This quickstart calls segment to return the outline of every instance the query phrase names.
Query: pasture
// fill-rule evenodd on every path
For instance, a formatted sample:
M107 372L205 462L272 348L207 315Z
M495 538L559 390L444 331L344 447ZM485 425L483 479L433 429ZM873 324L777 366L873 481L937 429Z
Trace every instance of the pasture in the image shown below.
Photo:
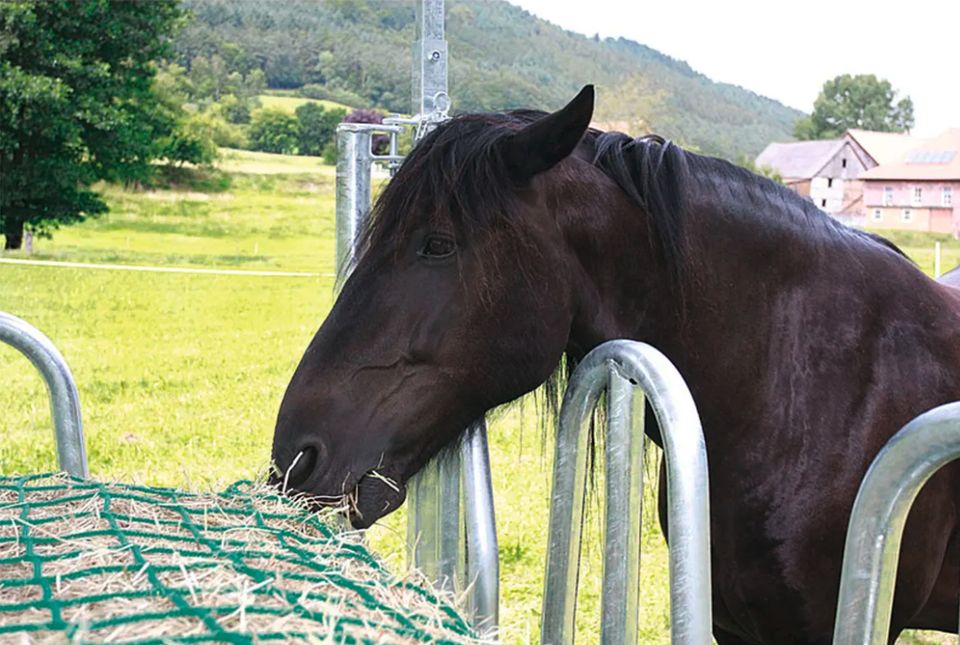
M197 180L155 189L129 190L114 186L102 187L112 211L100 218L57 232L53 240L36 240L33 259L137 265L308 272L320 275L293 277L180 274L0 264L0 309L26 318L52 338L70 362L80 388L91 473L100 479L218 491L237 479L248 478L266 468L276 411L288 380L307 343L333 302L334 170L317 159L225 150L219 171ZM545 550L552 441L542 436L533 401L529 399L492 414L490 435L501 563L501 623L504 643L537 641ZM6 346L0 346L0 475L54 470L56 463L47 400L41 381L24 358ZM666 642L668 627L665 549L647 502L643 556L643 642ZM598 536L599 493L590 499L590 539L582 569L579 642L596 642L600 564ZM371 545L399 571L404 565L404 509L371 530ZM928 274L933 270L933 236L913 234L894 237ZM944 271L960 261L960 243L940 237L943 243ZM902 642L947 642L911 635Z
M262 94L257 97L260 101L262 107L269 109L278 109L293 114L297 107L306 103L316 103L322 105L326 110L340 108L349 111L353 108L344 104L329 100L319 99L313 99L304 97L288 95L268 94Z

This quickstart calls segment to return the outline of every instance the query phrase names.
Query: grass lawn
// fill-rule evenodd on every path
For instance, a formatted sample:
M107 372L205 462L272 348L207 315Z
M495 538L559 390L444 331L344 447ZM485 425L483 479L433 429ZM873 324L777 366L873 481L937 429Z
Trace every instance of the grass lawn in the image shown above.
M306 345L332 304L332 277L263 277L142 273L0 264L0 309L24 317L50 336L69 360L80 388L91 470L94 477L197 489L219 489L236 479L253 477L268 464L274 417L287 382ZM205 184L139 191L103 186L110 214L57 232L53 240L36 240L34 258L91 262L298 271L333 273L334 171L315 159L226 150L220 168ZM520 643L538 640L552 443L543 444L533 405L526 403L495 412L490 431L502 574L501 622L504 642ZM56 466L47 402L42 383L21 355L0 345L0 437L0 475L46 471ZM647 517L643 547L643 642L666 643L668 627L665 548L651 517ZM579 642L597 642L598 627L600 499L592 500L580 601ZM403 568L403 509L371 531L371 544L398 569ZM932 269L933 237L896 236L927 271ZM960 244L944 240L944 270L960 259Z
M344 109L349 113L353 108L344 104L333 101L320 99L314 99L297 96L289 96L270 94L262 94L257 97L260 101L262 108L277 109L293 114L297 107L306 103L316 103L321 105L326 109Z

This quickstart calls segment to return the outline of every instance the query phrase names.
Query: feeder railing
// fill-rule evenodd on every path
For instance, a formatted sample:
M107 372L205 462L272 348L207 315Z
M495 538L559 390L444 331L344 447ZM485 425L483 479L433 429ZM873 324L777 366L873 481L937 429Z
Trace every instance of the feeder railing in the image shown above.
M951 461L960 458L960 401L937 407L915 418L890 439L871 464L859 489L850 519L845 547L834 638L834 645L884 645L888 642L901 539L909 510L922 487L936 471Z
M89 474L84 440L78 391L73 376L64 358L47 336L25 321L15 316L0 311L0 341L9 345L23 353L40 372L48 388L56 440L59 466L64 471L73 476L87 478Z
M603 344L589 353L573 373L561 408L554 466L541 632L541 642L556 645L574 642L575 615L587 477L590 419L602 393L607 392L607 421L605 441L606 478L605 535L601 605L601 643L628 644L638 642L641 506L643 487L643 402L634 392L639 389L646 393L660 426L666 462L667 482L672 644L707 645L712 642L708 478L706 452L699 416L689 391L678 371L662 353L647 344L617 339Z

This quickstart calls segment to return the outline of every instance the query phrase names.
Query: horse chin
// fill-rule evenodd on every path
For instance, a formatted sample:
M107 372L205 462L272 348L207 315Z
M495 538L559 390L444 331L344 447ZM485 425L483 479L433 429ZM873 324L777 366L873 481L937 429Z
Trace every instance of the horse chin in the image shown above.
M356 529L367 529L379 519L397 509L404 502L406 495L406 489L405 485L373 470L371 470L360 479L355 490L354 499L349 512L351 525Z

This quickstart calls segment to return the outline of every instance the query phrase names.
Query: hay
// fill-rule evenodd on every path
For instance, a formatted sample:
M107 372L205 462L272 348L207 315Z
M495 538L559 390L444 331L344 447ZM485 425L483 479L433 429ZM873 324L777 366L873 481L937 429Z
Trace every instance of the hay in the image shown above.
M139 643L198 642L364 642L385 643L430 642L453 643L473 642L475 635L447 601L417 582L393 577L364 547L355 534L340 534L330 528L330 518L311 513L303 503L276 494L273 488L241 481L220 494L189 494L175 490L77 480L63 475L0 478L0 642L135 642Z

